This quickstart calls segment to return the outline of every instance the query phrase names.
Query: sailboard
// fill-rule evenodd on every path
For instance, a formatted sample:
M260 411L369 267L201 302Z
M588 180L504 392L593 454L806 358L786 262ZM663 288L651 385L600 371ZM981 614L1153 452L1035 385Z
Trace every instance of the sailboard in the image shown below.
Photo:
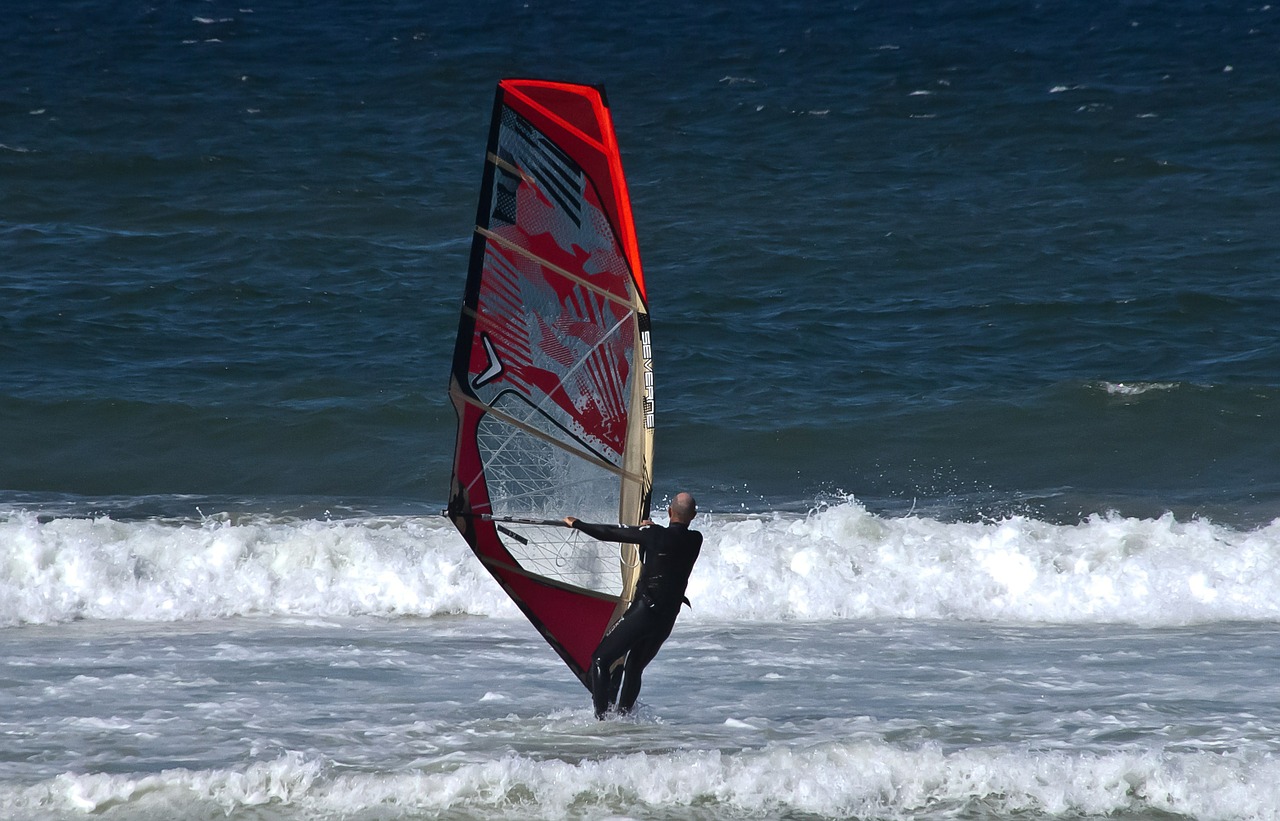
M631 601L640 569L636 546L600 543L562 524L562 516L635 525L648 518L652 484L653 376L647 299L629 198L608 103L601 88L540 80L504 79L498 83L449 389L459 422L447 514L494 578L584 685L595 647Z

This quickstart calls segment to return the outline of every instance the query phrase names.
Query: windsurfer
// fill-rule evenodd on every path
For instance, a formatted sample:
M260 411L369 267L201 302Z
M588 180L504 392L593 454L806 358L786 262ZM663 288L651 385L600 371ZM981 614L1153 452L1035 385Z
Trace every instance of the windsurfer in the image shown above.
M695 498L685 491L674 497L668 509L669 525L664 527L647 522L638 527L584 523L571 516L564 518L566 524L598 540L638 544L642 567L634 600L610 632L605 635L594 653L589 675L594 710L597 718L603 718L615 698L619 714L626 714L632 711L641 686L643 669L655 656L673 628L685 595L689 577L700 552L703 534L688 527L697 513ZM616 676L610 672L620 659L622 676L620 694Z

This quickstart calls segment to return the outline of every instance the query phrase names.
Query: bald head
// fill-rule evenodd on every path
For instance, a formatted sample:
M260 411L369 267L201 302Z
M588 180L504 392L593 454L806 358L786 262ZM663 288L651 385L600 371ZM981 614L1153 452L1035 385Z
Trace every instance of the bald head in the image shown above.
M672 500L668 509L669 517L671 522L689 524L697 514L696 502L693 496L686 492L679 492Z

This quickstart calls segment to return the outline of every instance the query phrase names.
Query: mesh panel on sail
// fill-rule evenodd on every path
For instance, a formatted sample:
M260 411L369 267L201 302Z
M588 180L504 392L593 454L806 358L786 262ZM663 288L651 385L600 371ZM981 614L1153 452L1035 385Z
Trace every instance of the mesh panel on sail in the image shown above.
M570 512L586 520L608 521L615 517L619 506L619 483L614 473L540 437L489 414L478 425L477 438L493 515L532 518L556 518ZM503 540L507 549L524 570L567 584L615 595L623 589L618 547L614 544L599 542L568 528L504 524L503 531L516 537ZM507 392L496 398L493 407L552 438L569 442L567 433L516 393Z

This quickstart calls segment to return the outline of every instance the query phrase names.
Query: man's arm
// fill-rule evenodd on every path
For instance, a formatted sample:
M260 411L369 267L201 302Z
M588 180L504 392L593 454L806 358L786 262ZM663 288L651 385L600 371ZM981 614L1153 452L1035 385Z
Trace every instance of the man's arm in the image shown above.
M643 539L641 527L598 524L583 522L570 515L564 519L565 523L571 527L584 533L597 540L638 544Z

